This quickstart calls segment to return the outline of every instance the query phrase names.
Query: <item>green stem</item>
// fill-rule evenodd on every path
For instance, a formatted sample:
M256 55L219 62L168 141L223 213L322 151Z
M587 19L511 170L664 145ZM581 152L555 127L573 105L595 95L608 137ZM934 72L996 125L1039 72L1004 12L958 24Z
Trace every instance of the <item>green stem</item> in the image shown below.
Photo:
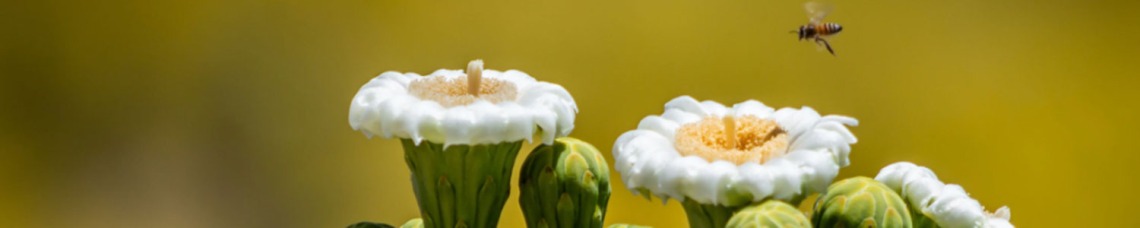
M511 172L517 155L522 145L522 141L483 145L453 145L445 147L441 144L424 141L418 145L409 139L401 139L405 152L405 159L410 171L414 190L420 209L424 227L430 228L453 227L496 227L503 207L509 195Z
M691 228L721 228L725 227L727 223L734 213L742 207L730 207L714 205L704 205L688 199L682 200L682 205L686 213Z

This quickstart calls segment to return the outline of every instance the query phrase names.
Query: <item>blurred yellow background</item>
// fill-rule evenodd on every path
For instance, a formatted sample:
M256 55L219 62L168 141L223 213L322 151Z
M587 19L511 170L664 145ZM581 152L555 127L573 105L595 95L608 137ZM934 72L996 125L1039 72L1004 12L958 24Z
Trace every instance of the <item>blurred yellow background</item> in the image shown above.
M347 125L349 99L368 79L388 70L426 74L439 68L460 69L471 59L483 58L490 69L520 69L542 80L564 85L581 106L573 136L592 142L609 157L614 139L647 115L661 113L663 102L682 94L729 104L755 98L776 107L809 105L826 114L846 114L860 119L851 166L841 170L840 178L876 174L879 168L896 161L911 161L930 167L946 182L959 183L990 209L1009 204L1014 224L1024 227L1140 227L1131 216L1140 201L1136 143L1140 92L1135 69L1140 51L1136 1L1012 0L901 1L839 0L829 19L846 27L832 42L839 56L833 57L787 32L808 21L800 0L637 1L290 1L111 1L18 1L0 8L0 74L0 227L339 227L365 220L399 224L418 215L399 142L391 139L367 139ZM607 222L684 228L686 219L678 203L641 200L625 189L616 173ZM502 227L523 227L515 190L502 215ZM516 165L534 145L529 144Z

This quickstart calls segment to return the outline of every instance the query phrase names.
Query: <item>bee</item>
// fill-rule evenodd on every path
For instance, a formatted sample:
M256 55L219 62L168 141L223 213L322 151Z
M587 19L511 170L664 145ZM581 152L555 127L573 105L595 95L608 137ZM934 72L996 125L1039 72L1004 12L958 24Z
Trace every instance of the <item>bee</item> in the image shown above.
M836 55L828 42L827 38L840 32L844 29L842 26L836 23L826 22L822 22L822 19L833 9L832 5L815 2L809 2L805 4L805 8L809 16L809 23L801 26L796 30L791 31L791 33L797 33L800 41L807 40L812 40L824 47L833 55Z

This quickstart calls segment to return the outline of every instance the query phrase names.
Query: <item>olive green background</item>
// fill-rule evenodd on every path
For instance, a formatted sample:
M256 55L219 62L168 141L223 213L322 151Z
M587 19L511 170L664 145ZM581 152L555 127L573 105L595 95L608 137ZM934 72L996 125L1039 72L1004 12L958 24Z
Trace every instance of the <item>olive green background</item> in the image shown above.
M483 58L490 69L520 69L541 80L561 84L573 94L580 108L573 136L592 142L608 156L617 135L634 128L643 116L661 113L663 103L681 94L730 104L754 98L776 107L810 105L825 114L846 114L860 119L851 166L841 170L840 177L876 174L879 168L896 161L912 161L931 168L946 182L960 184L990 209L1009 204L1015 224L1024 227L1140 227L1133 214L1140 201L1137 146L1140 104L1136 69L1140 50L1136 1L1079 1L1075 0L835 1L837 9L828 19L846 27L832 42L839 56L833 57L787 32L807 21L801 1L739 0L687 1L386 1L382 0L300 1L207 0L203 1L47 1L8 2L0 11L0 156L0 227L340 227L363 220L399 223L418 215L398 139L367 139L347 125L349 100L368 79L388 70L426 74L440 68L462 69L468 60ZM607 221L682 228L686 218L676 202L647 201L632 195L613 172L614 192ZM502 227L522 227L516 188L502 215Z

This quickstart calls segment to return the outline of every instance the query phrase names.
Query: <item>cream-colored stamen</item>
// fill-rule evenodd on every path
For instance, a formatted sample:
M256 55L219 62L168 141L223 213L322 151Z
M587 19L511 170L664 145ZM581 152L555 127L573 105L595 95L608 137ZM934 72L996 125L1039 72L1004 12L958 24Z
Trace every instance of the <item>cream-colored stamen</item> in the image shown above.
M480 87L481 85L483 66L483 62L480 58L472 61L468 64L466 72L468 81L467 80L468 88L468 93L474 96L479 96Z
M450 107L470 104L478 100L483 100L493 103L517 100L518 90L515 84L509 81L494 77L482 78L483 69L481 60L474 60L468 66L466 77L448 77L440 75L429 76L415 79L408 84L408 92L420 99L436 101L445 107Z
M677 131L675 145L679 153L684 156L695 155L712 161L719 160L732 162L737 164L750 163L763 163L773 158L781 156L786 153L790 143L788 134L773 120L759 118L749 115L734 117L707 117L699 121L683 125Z

